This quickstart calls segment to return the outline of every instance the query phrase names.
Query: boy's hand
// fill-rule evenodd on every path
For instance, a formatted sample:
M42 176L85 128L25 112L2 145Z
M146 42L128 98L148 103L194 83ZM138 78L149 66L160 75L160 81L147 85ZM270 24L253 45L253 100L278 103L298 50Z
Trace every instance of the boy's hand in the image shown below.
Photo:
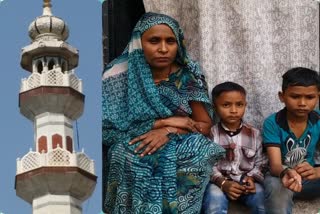
M232 181L226 181L222 188L223 192L225 192L230 199L233 200L237 200L245 191L246 190L245 187L236 182Z
M242 182L244 187L245 187L245 194L252 193L256 193L256 189L254 179L251 177L246 176L243 180Z
M302 162L304 163L299 164L295 167L295 171L296 169L297 173L299 173L302 178L307 180L311 180L319 178L319 172L307 162Z
M282 181L283 186L295 192L301 192L302 188L301 180L302 182L301 176L297 173L295 169L289 169L283 177L281 181Z

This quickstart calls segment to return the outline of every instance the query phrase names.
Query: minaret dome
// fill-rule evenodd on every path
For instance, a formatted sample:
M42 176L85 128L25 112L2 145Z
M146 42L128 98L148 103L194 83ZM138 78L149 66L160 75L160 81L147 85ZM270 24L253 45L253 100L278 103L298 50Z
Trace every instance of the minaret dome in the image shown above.
M42 15L36 18L29 26L29 35L32 40L30 44L22 49L21 58L21 67L30 72L34 72L34 60L42 58L45 56L50 57L54 57L58 56L65 61L65 65L64 70L71 70L78 66L79 54L77 49L68 44L67 39L69 35L69 29L67 25L64 20L53 15L51 9L51 0L43 0L43 11Z
M41 39L43 37L50 37L50 39L55 39L64 41L68 38L69 34L69 30L67 25L64 20L58 17L54 16L53 15L51 11L51 4L50 0L45 0L43 6L43 12L42 16L37 17L29 26L29 35L32 40L33 41Z

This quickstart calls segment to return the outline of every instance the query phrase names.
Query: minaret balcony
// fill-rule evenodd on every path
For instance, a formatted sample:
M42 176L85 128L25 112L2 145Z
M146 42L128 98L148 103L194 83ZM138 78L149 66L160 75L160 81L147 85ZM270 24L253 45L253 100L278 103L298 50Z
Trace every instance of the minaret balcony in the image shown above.
M71 71L64 73L60 71L62 69L54 69L43 73L39 73L35 72L33 73L27 78L22 79L21 84L20 93L23 92L36 88L40 86L57 86L70 87L81 93L82 93L82 80L77 77L74 73L75 72Z
M70 70L78 66L79 54L78 50L69 45L67 42L61 41L52 40L51 41L49 37L46 41L44 37L43 39L39 41L35 41L30 44L22 49L21 58L21 64L22 68L31 72L32 72L32 64L33 60L39 57L44 56L58 56L63 58L67 60L68 61L68 65L67 69Z
M17 159L17 175L23 173L42 167L77 167L82 169L94 175L95 174L94 165L94 161L88 158L84 151L80 152L74 152L72 153L62 148L58 147L47 153L41 153L33 151L30 151L24 156L20 159Z

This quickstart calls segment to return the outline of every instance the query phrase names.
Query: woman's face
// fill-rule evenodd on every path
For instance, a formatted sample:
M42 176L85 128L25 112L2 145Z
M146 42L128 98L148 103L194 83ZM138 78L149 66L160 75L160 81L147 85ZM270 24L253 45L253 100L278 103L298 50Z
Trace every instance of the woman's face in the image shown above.
M174 34L170 27L164 24L160 24L152 27L143 33L141 40L142 42L142 46L146 60L149 64L151 68L158 69L169 69L171 65L175 60L177 54L178 46L175 35Z

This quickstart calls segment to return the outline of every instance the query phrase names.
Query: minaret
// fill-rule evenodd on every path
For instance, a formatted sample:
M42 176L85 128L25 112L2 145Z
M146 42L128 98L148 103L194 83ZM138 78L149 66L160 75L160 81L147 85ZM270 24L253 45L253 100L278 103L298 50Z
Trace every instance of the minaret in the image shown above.
M85 96L82 92L82 82L75 74L73 69L78 66L79 51L65 42L69 34L68 25L61 19L52 15L50 0L44 0L43 15L36 18L29 26L29 35L32 40L31 44L22 49L21 66L31 74L22 80L19 96L19 105L21 114L32 121L34 125L34 151L30 150L27 154L17 161L17 171L15 182L16 194L32 205L33 214L82 214L82 202L90 197L95 187L97 178L94 171L94 162L83 152L74 152L74 145L73 122L81 116L83 112Z

